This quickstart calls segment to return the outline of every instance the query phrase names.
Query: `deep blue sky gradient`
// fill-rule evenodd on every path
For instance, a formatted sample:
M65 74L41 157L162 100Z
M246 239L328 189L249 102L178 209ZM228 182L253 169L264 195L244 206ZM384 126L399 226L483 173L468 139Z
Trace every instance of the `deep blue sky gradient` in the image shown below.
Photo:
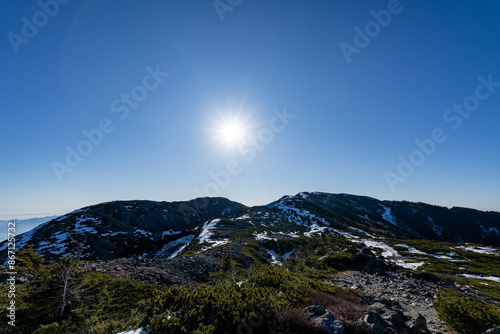
M59 6L59 12L15 53L7 34L21 34L23 16L30 20L41 9L36 1L3 1L0 5L1 39L0 114L0 218L19 214L64 213L86 205L120 199L189 200L212 181L209 174L224 170L229 160L239 161L242 173L231 177L228 186L220 188L217 194L248 205L265 204L285 195L305 191L344 192L379 198L416 201L500 211L500 86L455 130L442 118L448 108L475 93L479 75L500 82L500 6L494 1L400 1L399 12L348 64L338 44L344 42L354 45L354 26L363 29L373 18L369 12L385 9L391 1L243 1L220 19L211 1L73 1ZM274 111L285 108L296 117L248 162L240 152L221 149L212 137L214 127L221 117L239 113L255 135L268 126ZM85 138L81 131L97 128L103 118L111 119L115 127L61 183L53 169L53 161L64 163L67 145L73 148ZM408 177L391 190L384 173L397 173L400 156L407 158L417 148L413 140L429 138L435 128L442 128L449 137ZM147 67L157 67L170 74L123 120L110 109L113 101L142 83Z

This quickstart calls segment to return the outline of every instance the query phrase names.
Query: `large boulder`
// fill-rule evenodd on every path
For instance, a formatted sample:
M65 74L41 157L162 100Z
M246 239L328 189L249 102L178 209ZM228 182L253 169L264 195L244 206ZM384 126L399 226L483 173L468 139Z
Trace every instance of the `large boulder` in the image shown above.
M429 332L428 330L426 318L420 314L418 314L416 318L413 318L406 323L408 327L410 334L424 334Z
M405 326L405 322L403 319L401 311L397 310L388 310L381 316L383 317L381 318L397 327L403 327Z
M372 251L368 248L364 248L358 253L354 254L353 258L354 262L358 264L362 269L369 273L373 273L384 274L384 270L385 264L383 260L378 259Z
M375 334L394 334L398 333L397 328L392 325L384 320L381 315L376 312L371 311L367 313L359 319L361 323L370 329L370 333Z
M333 317L324 307L316 305L305 307L304 312L309 315L312 321L320 326L325 329L328 334L345 334L345 328L344 323L340 320Z
M370 328L370 333L379 334L399 333L402 334L425 334L429 333L426 319L420 314L406 313L400 304L397 302L381 299L372 303L369 308L369 312L364 315L360 320L360 322Z

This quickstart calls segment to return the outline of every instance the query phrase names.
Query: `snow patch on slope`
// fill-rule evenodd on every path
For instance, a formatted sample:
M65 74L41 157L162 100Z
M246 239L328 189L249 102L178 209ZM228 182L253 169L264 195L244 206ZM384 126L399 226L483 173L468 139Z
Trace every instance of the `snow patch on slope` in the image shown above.
M483 238L485 238L491 235L492 234L500 235L500 231L497 228L493 227L486 228L481 224L478 221L478 224L482 230L483 232Z
M270 254L272 259L271 260L271 264L280 264L281 266L281 262L277 261L277 258L278 256L275 251L268 249L263 249Z
M414 270L421 266L425 264L424 262L408 263L407 263L402 260L398 260L397 262L396 260L396 264L404 268Z
M143 329L138 329L136 330L129 330L122 332L116 334L148 334L150 333L142 330Z
M409 269L415 269L423 265L425 263L423 262L410 263L404 261L395 249L388 245L382 242L378 241L367 240L363 240L363 242L367 247L376 248L382 249L382 256L388 260L395 262L399 266Z
M444 229L444 227L440 225L434 223L433 219L431 217L427 217L427 225L432 228L432 229L436 235L441 236L442 236Z
M171 229L167 231L163 231L162 234L162 238L166 237L164 236L174 235L182 233L181 231L175 231Z
M345 238L350 239L351 241L355 241L352 239L359 239L359 237L347 232L335 229L331 228L332 233L342 236Z
M152 232L138 228L136 228L136 230L134 232L135 235L141 235L146 237L150 237L152 236Z
M276 232L272 234L271 234L267 232L262 232L264 233L254 233L254 237L257 241L272 240L278 240L278 238L274 236L281 235L286 236L294 238L298 238L299 236L300 235L296 232L287 232L289 233L281 232Z
M223 245L229 243L229 239L217 240L212 240L211 237L213 236L213 232L215 229L217 225L221 220L222 219L214 219L213 221L207 222L204 223L201 231L200 234L197 239L198 239L200 244L209 244L211 245L202 247L202 250L206 250L215 247Z
M407 252L412 254L425 255L429 255L429 254L419 250L413 247L409 247Z
M88 233L97 234L98 232L93 225L98 225L100 222L100 220L96 218L85 215L80 216L82 217L77 218L73 230L74 233L83 234ZM85 223L87 224L82 224Z
M476 246L459 246L455 248L460 248L465 250L470 251L477 253L483 254L498 255L498 250L490 247Z
M359 233L374 239L377 239L377 237L361 229L352 227L348 227L351 229Z
M291 250L293 251L288 252L283 255L283 257L285 260L289 258L295 251L296 250Z
M376 241L367 240L363 240L363 242L367 247L372 248L378 248L383 250L381 251L383 251L381 255L385 258L394 258L398 256L398 252L388 245L382 242Z
M257 241L272 240L277 240L277 238L268 237L268 233L266 232L262 233L256 233L255 232L254 237Z
M476 278L480 279L489 280L497 282L500 282L500 277L492 276L475 275L473 274L459 274L456 276L460 276L468 278Z
M303 208L297 208L292 204L286 204L285 201L291 199L291 197L283 197L279 202L275 204L275 207L283 212L289 220L293 222L297 225L305 226L309 228L309 231L303 234L311 238L312 234L325 232L330 224L324 218L316 216L316 215Z
M310 237L315 233L322 233L331 228L324 226L319 226L316 222L312 222L310 226L309 225L310 231L304 233L305 236Z
M399 226L396 219L391 213L391 208L387 206L383 205L380 206L385 210L382 214L382 218L388 222L396 226Z
M200 234L197 239L198 239L200 244L205 243L207 243L213 241L209 238L214 235L213 234L213 230L215 230L216 226L220 221L220 219L214 219L213 221L207 222L204 223L201 231Z
M194 238L196 236L192 235L188 235L180 238L176 240L163 245L163 247L155 254L154 258L159 258L168 256L169 259L173 258L179 254Z

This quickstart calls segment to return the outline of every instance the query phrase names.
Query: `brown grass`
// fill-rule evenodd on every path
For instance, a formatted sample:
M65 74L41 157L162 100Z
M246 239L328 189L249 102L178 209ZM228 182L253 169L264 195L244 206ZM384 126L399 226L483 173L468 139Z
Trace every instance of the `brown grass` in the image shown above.
M271 333L276 334L325 334L326 330L322 328L318 325L312 322L310 318L303 310L299 309L291 309L280 313L276 315L276 317L271 325Z
M276 334L300 334L304 333L313 334L323 334L327 332L324 329L312 322L308 314L303 311L303 308L310 305L318 305L323 307L336 318L344 321L347 334L369 334L369 329L358 322L359 318L363 316L368 310L368 306L362 302L362 298L353 292L349 291L340 291L334 294L330 294L322 292L317 292L309 296L307 304L301 304L298 308L287 310L276 315L271 324L271 333Z
M337 318L350 321L358 320L363 315L367 312L368 307L364 304L359 296L349 291L338 291L335 295L319 292L309 297L310 304L315 305L320 305L324 307L333 315Z

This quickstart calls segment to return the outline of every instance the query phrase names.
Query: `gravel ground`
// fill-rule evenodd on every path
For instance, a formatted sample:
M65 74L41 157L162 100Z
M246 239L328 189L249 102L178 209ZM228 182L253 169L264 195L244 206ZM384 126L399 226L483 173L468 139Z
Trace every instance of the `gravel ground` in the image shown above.
M433 282L403 274L390 272L385 275L374 274L370 274L363 272L354 271L338 273L332 280L332 284L346 288L351 288L359 290L372 307L377 307L379 301L383 300L398 302L405 313L408 313L415 317L420 314L426 318L429 331L433 333L452 333L452 331L440 320L436 311L433 306L432 302L442 283Z

